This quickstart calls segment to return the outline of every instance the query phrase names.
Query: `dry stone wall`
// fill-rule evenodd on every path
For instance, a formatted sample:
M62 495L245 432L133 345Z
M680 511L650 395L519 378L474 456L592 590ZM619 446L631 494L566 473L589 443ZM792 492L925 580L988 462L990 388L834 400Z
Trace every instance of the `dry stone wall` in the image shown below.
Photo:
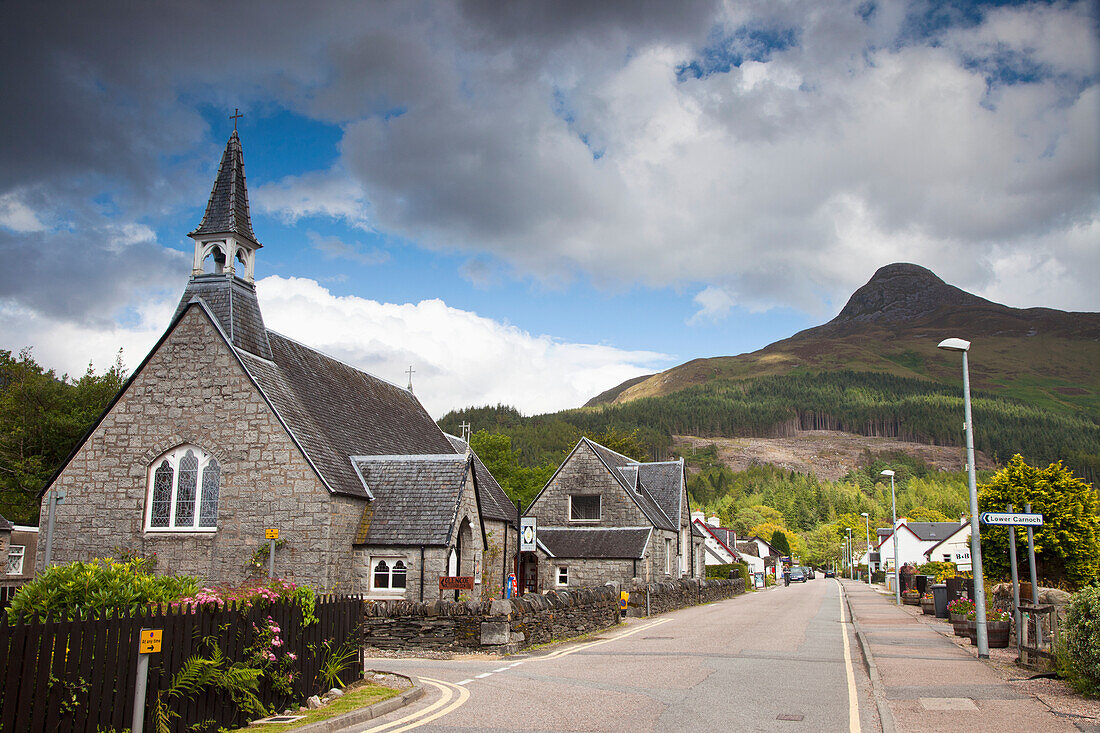
M619 592L614 585L524 595L517 599L461 602L364 601L364 644L378 649L481 650L513 650L558 639L572 638L616 625L620 621ZM646 590L649 597L648 611L654 614L732 597L745 591L743 581L718 579L704 580L686 579L661 583L637 584L630 587L629 616L646 616Z

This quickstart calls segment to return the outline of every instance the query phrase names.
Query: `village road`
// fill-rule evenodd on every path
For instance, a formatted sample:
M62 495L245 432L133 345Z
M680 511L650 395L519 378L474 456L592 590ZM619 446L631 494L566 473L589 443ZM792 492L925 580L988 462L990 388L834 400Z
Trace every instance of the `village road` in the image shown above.
M498 658L470 657L455 660L401 659L369 659L366 668L417 674L429 690L420 702L345 732L395 733L399 731L680 731L879 731L879 723L852 629L842 617L840 590L837 581L820 579L631 622L586 641L532 654ZM858 727L850 725L850 683L858 705ZM845 660L844 635L848 640L850 666Z

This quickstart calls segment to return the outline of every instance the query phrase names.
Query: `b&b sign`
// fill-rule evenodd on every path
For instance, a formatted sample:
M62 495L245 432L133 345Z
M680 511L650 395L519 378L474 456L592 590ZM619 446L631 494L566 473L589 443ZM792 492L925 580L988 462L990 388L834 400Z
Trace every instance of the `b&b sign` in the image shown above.
M1025 526L1038 527L1043 525L1043 515L1035 513L1009 513L1005 512L999 513L989 512L985 512L980 515L980 520L983 524L1001 526Z

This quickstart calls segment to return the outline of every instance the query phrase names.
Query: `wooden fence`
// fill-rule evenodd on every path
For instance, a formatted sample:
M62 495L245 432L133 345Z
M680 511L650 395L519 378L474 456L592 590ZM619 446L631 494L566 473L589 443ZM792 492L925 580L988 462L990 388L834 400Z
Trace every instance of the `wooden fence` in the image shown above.
M165 692L190 656L210 658L215 644L230 662L242 662L255 653L263 630L275 623L282 644L262 650L277 656L258 686L257 695L266 708L278 710L303 703L307 697L327 689L320 669L340 647L355 650L339 673L343 684L360 678L362 669L361 628L362 600L355 597L319 597L316 604L317 623L305 626L300 607L287 599L248 608L204 608L190 613L161 609L132 616L56 621L50 620L0 625L0 651L6 662L0 673L0 731L121 731L131 727L140 629L162 629L162 650L150 656L144 730L155 731L154 710L159 698L166 701L168 709L177 714L170 725L173 733L187 731L216 731L219 726L241 726L250 719L223 689L203 689L193 696L168 697ZM281 694L271 683L275 674L291 675L292 694Z

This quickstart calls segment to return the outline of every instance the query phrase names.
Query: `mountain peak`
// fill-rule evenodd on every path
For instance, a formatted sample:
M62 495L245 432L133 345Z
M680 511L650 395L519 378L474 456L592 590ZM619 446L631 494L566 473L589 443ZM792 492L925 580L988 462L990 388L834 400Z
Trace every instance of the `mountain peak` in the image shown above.
M943 306L963 306L990 305L989 301L947 284L928 269L911 263L894 263L880 268L865 285L854 292L838 316L825 325L836 326L855 323L911 321L932 314Z

